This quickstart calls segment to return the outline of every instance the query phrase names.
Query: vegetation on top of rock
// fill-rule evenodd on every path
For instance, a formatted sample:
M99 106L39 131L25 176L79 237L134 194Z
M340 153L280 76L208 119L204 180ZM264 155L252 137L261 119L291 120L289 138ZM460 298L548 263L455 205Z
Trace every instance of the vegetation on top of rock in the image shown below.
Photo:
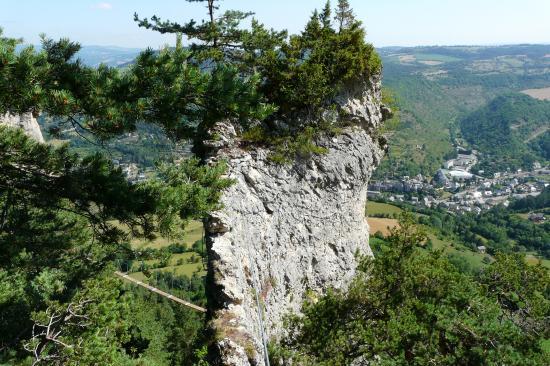
M207 3L208 20L200 22L192 20L184 24L161 20L158 16L141 19L135 13L135 19L140 26L164 33L176 33L179 46L182 34L191 40L189 61L201 65L217 65L226 63L237 68L244 77L259 78L258 91L276 112L259 124L245 125L245 140L252 143L269 145L273 150L272 159L280 163L292 161L297 158L325 151L314 142L321 134L334 132L335 128L322 117L324 111L332 109L333 98L352 82L379 74L381 70L381 60L371 44L365 42L365 31L360 21L355 18L347 0L339 0L334 17L328 0L321 12L315 10L302 33L289 36L287 32L268 29L256 19L252 19L250 27L246 27L243 23L253 13L229 10L217 17L217 0L200 0Z
M253 13L230 10L218 16L216 0L208 0L208 21L192 21L182 24L162 20L155 16L150 19L135 18L139 26L165 33L176 33L178 37L177 47L156 52L150 49L140 53L135 62L123 70L102 65L96 69L84 65L74 58L81 46L64 38L57 42L44 37L40 53L29 47L16 52L17 40L3 38L0 57L2 61L0 72L0 111L44 113L51 117L61 118L59 127L51 129L53 133L63 131L63 124L91 133L104 140L128 131L134 131L138 122L157 124L174 138L192 138L200 142L214 123L223 119L232 119L242 124L246 129L260 121L266 135L285 136L289 139L311 125L316 129L322 129L322 124L317 122L324 110L331 107L334 97L352 82L381 73L381 61L371 44L365 43L365 31L346 1L340 0L334 18L328 1L320 13L315 10L302 33L289 36L287 32L268 29L254 18L248 27L244 22ZM180 46L183 34L192 41L188 49ZM264 143L278 143L277 139L266 137ZM276 120L285 120L284 129Z
M273 104L281 115L299 111L313 112L326 105L347 82L366 76L381 73L381 62L372 45L365 42L365 32L360 21L356 20L347 0L339 0L334 19L329 1L320 12L315 10L305 28L300 34L288 36L287 31L277 31L267 28L256 19L252 19L250 28L243 24L244 20L251 17L254 13L229 10L219 16L215 13L217 0L199 0L199 2L207 2L208 20L199 23L193 19L184 24L161 20L157 16L141 19L135 13L135 19L140 26L164 33L173 33L186 36L190 41L190 62L212 65L227 63L237 67L244 75L250 76L258 74L261 80L259 90L266 98L268 102ZM192 2L197 0L186 0Z

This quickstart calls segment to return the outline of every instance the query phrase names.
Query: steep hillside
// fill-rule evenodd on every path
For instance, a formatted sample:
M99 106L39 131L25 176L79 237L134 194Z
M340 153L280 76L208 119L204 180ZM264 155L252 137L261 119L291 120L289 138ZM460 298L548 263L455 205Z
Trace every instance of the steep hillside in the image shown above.
M384 62L384 85L395 93L401 112L401 126L390 136L388 156L376 173L376 177L411 175L421 173L431 175L439 168L445 156L453 150L459 128L458 123L464 117L488 103L499 95L530 89L550 87L550 57L544 57L550 53L550 45L516 45L514 46L482 47L473 46L449 47L381 48L379 52ZM545 144L535 137L531 143Z
M509 169L525 168L530 169L536 160L544 159L549 154L546 149L548 136L547 132L550 126L550 102L537 100L522 94L511 94L498 97L485 106L468 115L460 121L460 129L463 137L474 147L482 153L482 158L477 168L484 170L489 173ZM536 143L539 148L533 148L532 141Z

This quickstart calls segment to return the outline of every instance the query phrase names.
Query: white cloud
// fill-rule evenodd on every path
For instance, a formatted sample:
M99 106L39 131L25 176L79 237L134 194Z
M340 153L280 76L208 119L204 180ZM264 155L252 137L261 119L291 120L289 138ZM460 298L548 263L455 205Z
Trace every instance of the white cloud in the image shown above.
M111 3L105 2L101 2L94 5L93 8L101 10L111 10L113 7Z

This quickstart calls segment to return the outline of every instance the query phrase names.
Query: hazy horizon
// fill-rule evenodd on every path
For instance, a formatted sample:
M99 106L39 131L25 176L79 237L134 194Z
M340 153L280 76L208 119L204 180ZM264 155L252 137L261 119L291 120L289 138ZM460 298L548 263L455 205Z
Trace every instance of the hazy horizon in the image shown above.
M513 43L491 44L429 44L407 45L397 45L377 46L376 49L404 48L417 48L440 47L495 47L518 46L550 46L550 42L546 43ZM95 47L102 48L117 48L123 50L133 50L137 51L146 49L148 46L142 47L130 47L111 44L99 45L101 44L81 44L82 47L87 48ZM28 45L39 46L39 43L33 44L25 42L23 44L24 46ZM162 45L158 46L162 48Z
M349 0L358 17L367 29L367 40L378 47L459 46L490 46L528 44L550 44L550 23L545 18L550 12L550 0L525 0L521 2L514 0L451 0L444 2L437 0L389 0L382 3L372 0ZM133 13L137 11L142 18L157 15L164 19L181 22L191 19L204 19L206 10L202 4L186 2L182 0L164 0L153 3L145 0L78 1L60 0L53 2L34 0L17 1L0 0L0 25L7 37L23 37L26 44L37 44L42 31L52 38L67 37L86 46L108 46L128 48L157 48L165 44L174 44L174 37L139 28L133 20ZM261 22L276 29L288 29L290 33L296 33L302 29L314 8L321 8L326 1L320 0L303 0L299 2L290 0L268 1L227 0L220 3L222 11L226 9L239 9L253 11ZM337 3L333 0L332 7Z

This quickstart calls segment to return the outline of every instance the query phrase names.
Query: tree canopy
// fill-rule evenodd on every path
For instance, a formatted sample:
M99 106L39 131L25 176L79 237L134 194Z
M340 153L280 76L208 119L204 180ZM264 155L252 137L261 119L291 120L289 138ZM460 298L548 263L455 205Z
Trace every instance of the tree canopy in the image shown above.
M356 20L347 1L338 1L335 18L337 25L334 26L331 6L328 0L321 12L314 11L306 27L300 34L288 36L287 31L277 31L267 28L253 17L249 27L243 21L253 16L254 13L229 10L220 15L216 14L216 0L186 0L190 2L207 2L208 18L200 22L192 19L182 24L170 21L164 21L156 16L142 19L135 13L135 19L139 26L163 33L171 33L185 35L190 42L189 48L193 60L208 64L228 63L235 66L245 75L258 74L260 78L259 91L283 114L307 110L315 111L331 102L331 98L348 82L352 80L379 73L381 68L381 62L372 45L365 42L366 33L360 21Z
M460 272L446 258L442 252L425 250L419 248L425 237L413 224L413 218L405 215L400 222L400 228L393 229L377 258L363 257L359 266L359 272L347 291L331 291L326 295L309 302L303 308L304 315L290 319L290 336L283 343L286 347L273 349L272 360L293 360L305 365L344 365L374 362L383 365L462 365L485 364L534 365L548 364L550 355L541 348L550 335L548 319L550 308L548 270L541 266L529 266L522 256L498 254L494 263L476 279Z
M17 40L2 38L0 50L0 112L21 113L31 111L36 114L43 113L53 117L60 117L64 122L75 127L92 132L97 137L105 139L121 133L134 130L138 121L160 125L174 138L194 137L198 131L207 129L214 122L225 118L246 119L263 119L273 111L258 91L259 78L253 74L244 78L234 66L220 63L207 73L199 67L187 62L190 52L182 49L165 49L159 52L149 49L140 54L133 64L126 70L102 66L96 69L82 65L75 55L81 46L66 39L55 42L43 37L42 48L38 53L33 47L26 47L20 52L16 51Z
M127 357L121 350L128 337L126 325L118 322L124 315L125 307L120 286L108 277L114 260L127 258L131 252L128 242L130 236L151 237L154 232L175 233L191 219L202 218L208 212L218 208L218 200L223 189L232 183L223 177L224 169L223 163L213 167L200 166L197 159L188 160L177 166L160 167L156 178L140 184L130 184L119 169L115 169L110 161L98 154L81 158L68 150L66 146L56 148L33 141L19 130L0 126L0 244L3 249L0 255L0 323L3 329L0 339L0 346L7 357L25 358L25 350L31 351L35 361L51 364L90 364Z

